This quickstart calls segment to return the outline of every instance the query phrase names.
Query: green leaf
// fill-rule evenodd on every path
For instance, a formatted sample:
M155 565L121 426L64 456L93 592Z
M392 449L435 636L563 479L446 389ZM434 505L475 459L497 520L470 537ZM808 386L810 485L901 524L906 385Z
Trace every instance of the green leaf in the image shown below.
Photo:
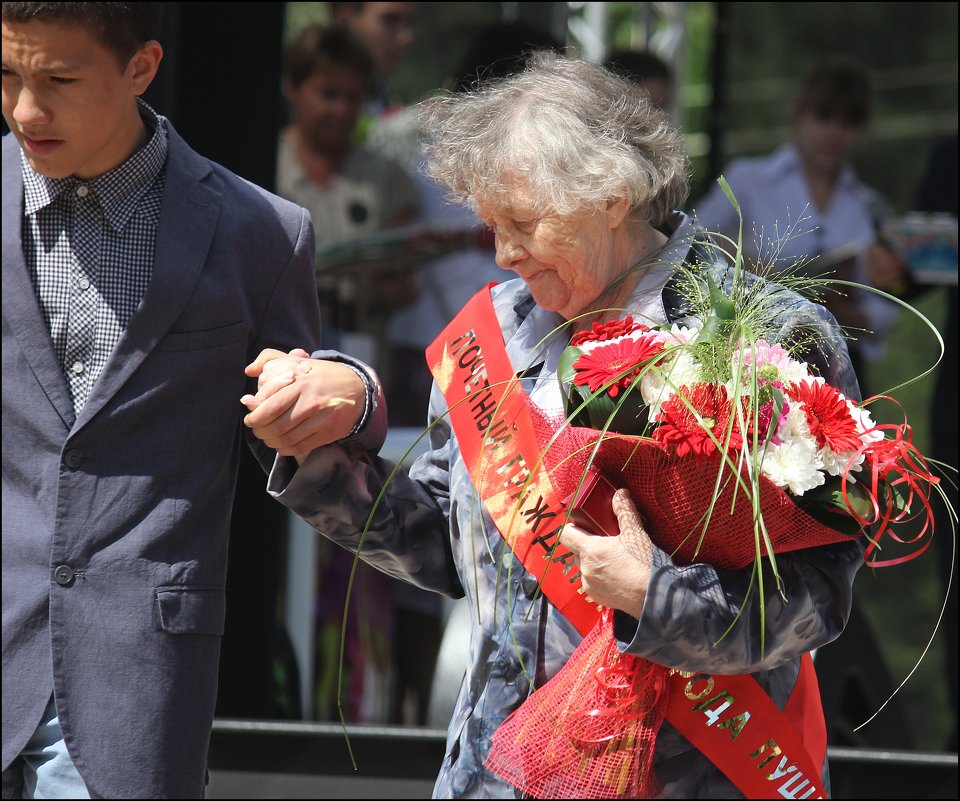
M708 272L705 276L711 305L711 309L718 319L722 321L734 321L736 317L735 305L732 299L722 291Z
M707 294L709 305L704 316L703 326L698 341L705 343L716 343L730 339L736 327L736 309L734 301L724 293L709 274L704 275L707 286Z
M562 384L572 384L575 374L573 366L583 353L580 348L573 346L568 346L562 353L558 364L557 375Z
M615 400L611 398L605 390L600 390L589 402L588 411L590 422L590 427L597 429L604 429L614 414L615 408ZM611 425L610 430L618 430Z
M838 530L845 531L849 527L841 527L836 519L838 510L858 531L860 526L849 513L851 509L862 518L871 519L874 513L872 501L866 491L860 484L848 483L846 488L847 496L845 501L839 482L832 482L808 491L794 499L804 510L825 524ZM825 519L818 512L828 515Z

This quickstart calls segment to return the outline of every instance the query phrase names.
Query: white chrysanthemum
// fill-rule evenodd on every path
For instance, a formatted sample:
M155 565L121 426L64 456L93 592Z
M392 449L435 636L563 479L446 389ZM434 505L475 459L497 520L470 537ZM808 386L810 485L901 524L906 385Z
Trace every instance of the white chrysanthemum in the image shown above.
M802 441L807 443L815 450L817 446L816 441L809 429L805 413L802 407L794 402L788 402L787 412L781 421L775 434L776 438L782 442Z
M786 385L795 384L811 377L811 374L806 364L792 359L788 359L778 366L778 376L782 383Z
M672 357L665 360L659 367L648 370L641 378L640 387L642 398L649 408L649 420L656 420L664 403L682 386L698 383L702 380L702 367L686 348L677 348Z
M876 424L869 410L861 407L847 398L847 402L850 413L856 424L859 433L863 442L871 442L883 440L885 436L883 430L876 429Z
M671 327L669 333L676 342L682 344L690 344L696 342L700 332L700 328L690 327L674 323Z
M823 466L818 456L816 448L803 439L792 439L767 451L761 464L761 472L779 487L788 489L792 494L799 496L812 489L825 483L825 477L822 471Z
M818 454L826 472L833 476L839 476L848 470L847 477L850 482L855 483L857 479L850 473L861 471L866 454L861 453L851 464L850 460L853 455L852 451L837 453L825 445Z

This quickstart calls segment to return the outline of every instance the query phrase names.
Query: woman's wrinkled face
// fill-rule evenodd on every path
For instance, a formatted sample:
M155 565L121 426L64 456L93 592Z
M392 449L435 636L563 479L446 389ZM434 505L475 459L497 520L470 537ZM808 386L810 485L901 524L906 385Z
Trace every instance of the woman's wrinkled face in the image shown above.
M568 319L589 308L619 274L619 268L614 259L613 236L606 211L592 208L565 215L537 211L521 181L515 181L505 200L502 196L495 199L477 201L476 210L481 220L493 230L496 240L496 261L501 268L514 271L529 287L537 304Z

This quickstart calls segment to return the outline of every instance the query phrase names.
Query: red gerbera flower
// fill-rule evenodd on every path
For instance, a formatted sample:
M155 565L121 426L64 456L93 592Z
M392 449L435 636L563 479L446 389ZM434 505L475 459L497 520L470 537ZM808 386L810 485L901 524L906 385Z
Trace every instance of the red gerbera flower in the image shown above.
M608 341L636 331L645 331L650 330L648 326L634 322L632 316L628 316L621 320L615 320L602 324L594 322L591 330L577 332L571 337L570 346L578 346L584 342L595 341Z
M698 383L693 385L681 387L679 391L663 404L657 420L659 425L653 434L657 440L672 448L679 458L691 454L698 458L713 453L717 448L710 434L720 442L726 437L731 411L731 405L724 386L705 383ZM736 450L742 446L742 438L735 428L731 433L729 448ZM687 403L679 396L680 392L686 397Z
M644 364L659 354L663 349L663 342L650 337L641 337L637 339L630 337L623 338L594 348L580 356L574 364L575 376L572 382L577 385L587 385L593 393L610 382L616 380L607 390L610 397L616 397L620 389L628 387L633 379L639 374Z
M847 403L839 391L825 383L805 380L792 386L789 394L796 401L801 403L810 430L820 447L827 446L836 453L857 450L862 443L854 420L850 413Z

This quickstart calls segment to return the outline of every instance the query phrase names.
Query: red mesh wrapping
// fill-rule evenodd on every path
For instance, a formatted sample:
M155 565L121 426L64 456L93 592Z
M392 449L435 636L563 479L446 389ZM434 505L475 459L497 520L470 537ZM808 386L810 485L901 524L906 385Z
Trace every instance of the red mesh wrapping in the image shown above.
M496 730L485 766L534 798L653 798L660 792L651 766L655 740L666 710L666 668L636 657L619 654L611 633L612 620L606 614L572 655L566 666L522 705Z
M593 466L615 485L629 490L652 540L679 563L705 562L721 569L737 569L753 562L757 556L753 505L733 467L725 463L718 487L722 457L717 453L701 458L672 456L659 442L580 427L564 426L532 408L537 439L544 449L556 432L560 433L546 452L542 467L548 471L559 498L574 494L591 458ZM740 468L740 480L748 488L758 483L763 522L776 554L846 540L850 537L826 526L798 507L784 491L760 474L752 483L745 466ZM602 435L603 441L594 458L594 446ZM711 511L711 503L715 490L719 493ZM761 555L768 552L761 538Z
M641 658L619 654L613 637L611 612L604 610L600 620L558 673L511 714L495 732L485 767L535 798L653 798L660 792L652 766L656 737L665 715L667 668ZM735 469L725 465L718 488L721 460L718 453L702 459L674 457L655 441L563 425L531 406L537 438L543 450L559 430L540 467L548 471L559 498L576 492L589 462L615 485L629 489L652 540L681 564L703 561L722 569L736 569L752 563L757 555L753 505L743 487L737 487ZM849 539L809 516L772 482L759 476L761 515L775 554ZM602 435L604 440L594 457L594 446ZM751 487L745 468L741 470L744 482ZM708 535L701 537L709 515ZM760 554L767 554L762 540Z

